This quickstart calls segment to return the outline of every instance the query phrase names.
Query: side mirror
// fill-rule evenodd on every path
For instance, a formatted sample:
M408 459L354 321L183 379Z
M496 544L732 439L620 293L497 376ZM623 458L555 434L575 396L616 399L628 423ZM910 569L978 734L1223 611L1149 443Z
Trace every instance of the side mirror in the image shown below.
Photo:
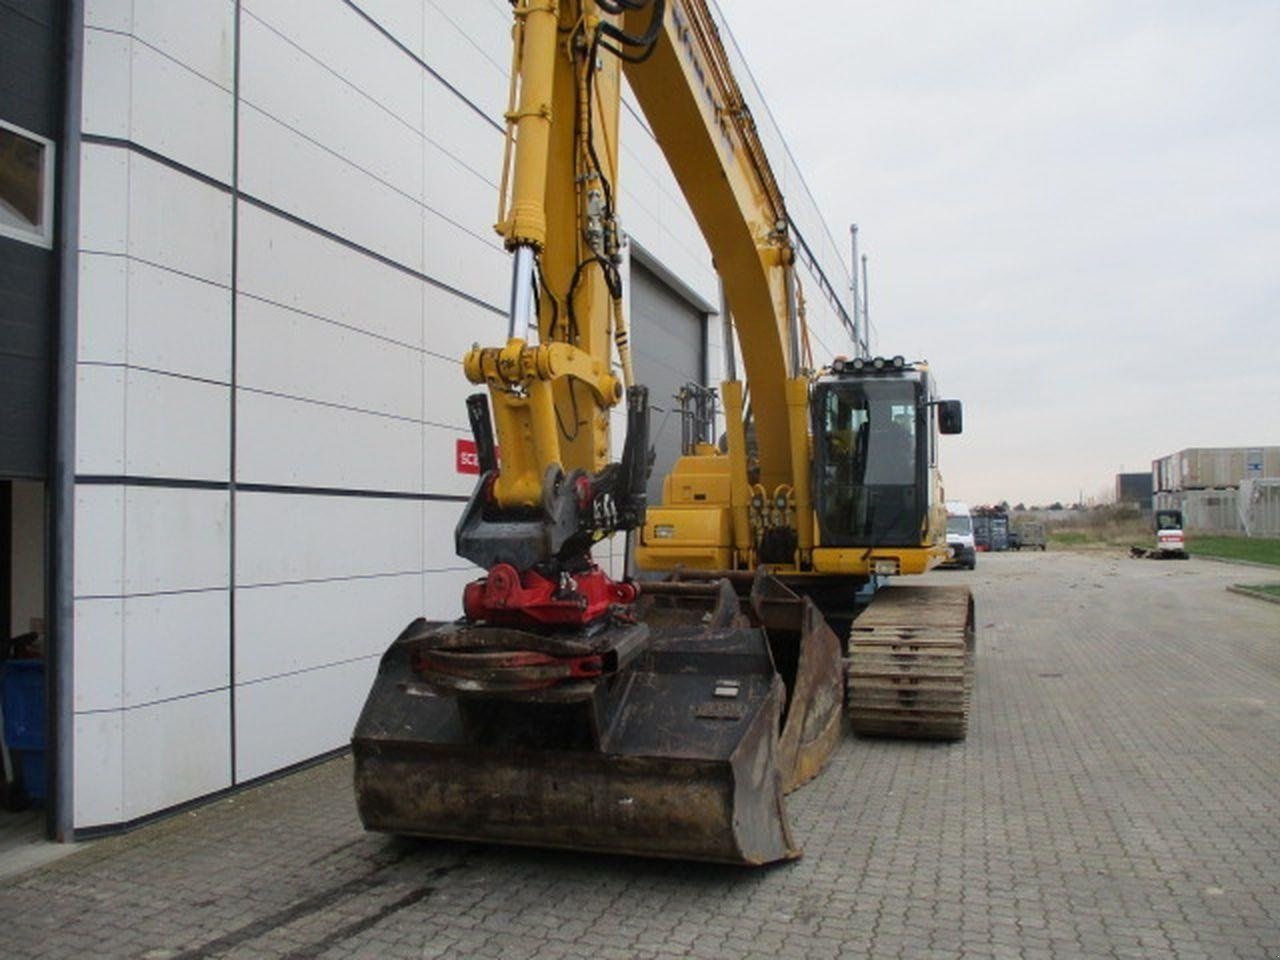
M962 402L957 400L944 400L938 402L938 417L939 429L942 434L961 434L963 426Z

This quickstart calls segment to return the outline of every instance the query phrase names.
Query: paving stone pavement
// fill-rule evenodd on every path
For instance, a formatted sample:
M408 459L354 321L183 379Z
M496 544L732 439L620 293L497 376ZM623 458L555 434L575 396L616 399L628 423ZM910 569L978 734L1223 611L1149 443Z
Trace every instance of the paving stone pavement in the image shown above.
M1262 579L1254 569L1199 562L1144 562L1105 554L1051 552L980 557L977 573L938 572L932 581L972 583L978 600L979 636L976 708L969 740L954 746L845 739L824 775L792 796L789 804L804 859L764 870L387 838L362 833L353 812L349 759L339 759L109 841L0 885L0 955L9 957L250 958L730 958L1149 958L1280 959L1280 608L1226 592L1227 583Z

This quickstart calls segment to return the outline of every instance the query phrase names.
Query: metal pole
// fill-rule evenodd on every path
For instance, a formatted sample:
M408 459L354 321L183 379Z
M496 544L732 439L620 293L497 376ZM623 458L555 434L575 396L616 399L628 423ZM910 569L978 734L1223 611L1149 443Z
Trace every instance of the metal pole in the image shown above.
M66 71L60 155L58 243L59 251L59 296L54 374L55 378L49 491L50 505L48 567L48 638L51 675L48 679L48 707L51 792L45 828L50 839L70 842L74 834L73 778L74 774L74 591L73 568L76 437L76 377L79 287L80 159L85 13L83 0L71 0L66 5Z
M869 287L867 269L867 257L864 253L861 258L862 278L862 295L863 299L862 310L864 325L864 338L868 354L870 353L870 331L869 308Z
M536 322L534 306L534 248L526 244L517 247L514 252L508 335L508 339L519 337L532 341L530 330L536 331Z
M855 355L866 353L861 347L862 338L859 333L860 326L859 322L860 312L858 273L858 225L855 223L850 226L852 255L851 288L853 299L853 315Z

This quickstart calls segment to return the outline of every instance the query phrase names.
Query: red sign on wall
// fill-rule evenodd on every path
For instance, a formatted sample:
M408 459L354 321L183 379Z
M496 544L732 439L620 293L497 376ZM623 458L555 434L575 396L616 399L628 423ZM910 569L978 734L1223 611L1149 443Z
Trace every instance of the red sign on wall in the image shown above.
M457 439L455 451L455 469L457 473L477 475L481 472L475 441L470 439ZM495 448L495 454L500 460L500 450Z
M456 440L455 467L457 473L478 475L480 471L477 449L474 440L460 438Z

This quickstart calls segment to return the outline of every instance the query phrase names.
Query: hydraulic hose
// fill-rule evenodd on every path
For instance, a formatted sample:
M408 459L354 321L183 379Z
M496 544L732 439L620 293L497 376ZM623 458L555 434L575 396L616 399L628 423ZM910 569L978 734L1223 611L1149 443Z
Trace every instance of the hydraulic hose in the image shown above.
M630 54L609 44L603 44L611 52L629 62L637 63L646 60L652 54L660 35L665 14L666 0L651 0L653 10L649 24L644 34L637 36L607 22L600 25L600 33L627 46L643 48L641 54ZM642 9L642 6L634 6L629 9ZM649 6L648 1L643 6Z

